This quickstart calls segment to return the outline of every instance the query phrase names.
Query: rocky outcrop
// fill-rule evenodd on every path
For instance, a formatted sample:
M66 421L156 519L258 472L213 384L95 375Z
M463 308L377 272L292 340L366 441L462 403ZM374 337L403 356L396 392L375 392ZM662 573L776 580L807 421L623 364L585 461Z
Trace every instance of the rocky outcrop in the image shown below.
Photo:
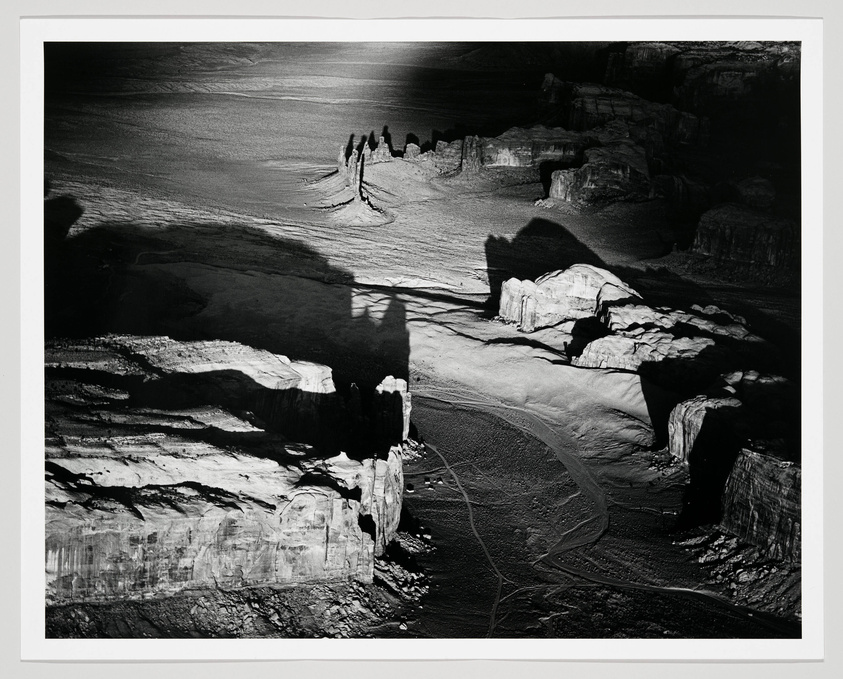
M550 128L539 125L529 128L512 128L498 137L482 139L482 165L492 167L536 167L545 162L556 162L574 165L581 164L585 149L598 143L595 138L578 132L571 132L562 128Z
M678 404L669 415L668 428L670 453L690 467L691 481L688 495L697 518L710 521L720 520L723 529L779 558L798 559L800 550L800 487L798 389L784 377L745 371L725 374L705 393Z
M684 109L715 116L740 117L748 121L760 113L767 118L785 113L767 110L772 102L782 101L782 95L790 88L798 88L800 64L800 48L798 43L790 42L743 42L707 43L703 46L688 45L672 60L672 78L677 105Z
M552 326L564 321L593 317L604 304L639 297L638 293L608 271L587 264L577 264L563 271L557 271L546 274L535 281L523 281L513 278L504 283L501 290L499 316L506 321L516 323L521 330L525 332Z
M781 112L765 110L789 87L798 86L800 46L797 42L709 41L704 43L684 42L642 42L620 43L609 47L603 83L629 90L647 98L664 100L668 98L680 109L707 116L737 116L750 120L760 112L768 117Z
M650 196L650 176L644 149L630 140L619 140L607 146L592 148L584 152L584 163L580 168L559 170L552 173L549 197L567 202L588 204L613 200L645 199Z
M742 402L734 395L711 396L699 395L680 403L671 411L668 421L668 449L673 456L683 462L688 463L692 452L705 422L709 427L715 419L720 421L713 423L715 427L733 426L735 411L742 406Z
M758 451L744 448L739 453L726 483L723 495L723 513L721 524L723 529L748 543L759 547L774 558L798 561L801 557L801 465L765 451Z
M608 271L590 265L578 264L566 270L545 274L534 281L510 279L502 284L498 317L515 324L525 332L558 326L560 331L573 335L566 348L571 364L584 368L612 369L638 372L653 382L682 394L687 394L706 387L720 374L744 365L750 365L770 369L779 361L778 353L771 345L748 330L743 319L711 305L703 307L694 304L689 311L645 305L637 292ZM561 326L572 320L576 326Z
M561 111L564 126L570 130L584 131L594 129L614 120L622 120L631 125L640 125L653 128L662 138L671 143L691 144L704 146L708 141L710 132L708 120L679 110L668 104L651 102L627 91L590 83L569 83L562 98Z
M632 303L605 305L597 315L610 334L593 340L584 347L581 354L572 359L574 364L581 367L619 369L637 371L663 386L683 393L708 385L720 374L748 360L758 365L767 366L775 365L778 357L774 348L747 329L742 318L727 313L712 305L707 307L694 306L688 311Z
M195 588L354 580L372 582L374 557L382 553L397 530L404 482L399 444L409 425L409 398L404 381L387 378L378 389L370 419L379 422L377 439L387 444L354 458L335 448L344 436L323 432L346 428L345 409L325 366L301 362L229 342L179 342L163 337L112 336L88 341L50 343L47 348L46 541L47 595L49 603L138 597Z
M385 140L385 136L380 136L377 147L371 151L369 162L371 163L390 162L393 158L392 153L387 142Z
M701 216L691 251L710 257L719 264L740 264L779 278L792 277L798 272L800 253L800 236L798 224L790 219L776 217L744 205L730 203L717 206Z
M604 80L607 85L625 88L646 96L654 95L671 76L671 62L681 50L677 45L661 42L647 42L624 44L621 49L609 49Z
M389 376L382 381L376 388L373 409L375 416L375 426L379 436L389 441L403 441L408 439L409 434L411 407L411 395L408 391L406 380Z

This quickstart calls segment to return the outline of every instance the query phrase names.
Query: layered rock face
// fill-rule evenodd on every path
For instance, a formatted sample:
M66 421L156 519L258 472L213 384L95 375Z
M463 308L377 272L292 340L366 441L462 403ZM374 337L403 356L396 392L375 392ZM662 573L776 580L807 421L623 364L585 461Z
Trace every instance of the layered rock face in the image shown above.
M482 165L492 167L534 167L543 162L554 161L573 165L581 163L585 149L596 144L595 138L576 132L571 132L562 128L552 128L539 125L529 128L513 128L495 138L482 139Z
M647 198L650 193L650 176L644 149L630 140L620 140L607 146L588 149L584 153L585 164L576 169L556 170L552 175L549 197L569 202L587 204L620 199L626 200Z
M709 256L717 262L740 264L763 270L774 276L793 276L798 272L800 255L800 236L798 224L790 219L776 217L748 206L728 202L704 213L700 219L692 251ZM763 193L756 191L750 194L752 201L764 200ZM751 191L751 187L745 187L746 194Z
M741 318L733 316L714 306L700 307L695 305L688 311L637 304L606 305L597 315L610 334L595 339L584 347L581 354L571 360L579 367L621 369L635 371L664 386L682 393L706 386L721 373L749 361L762 366L775 365L778 359L776 350L761 338L749 332Z
M178 342L165 338L114 336L87 341L50 343L47 348L46 555L48 602L110 599L172 592L187 588L350 580L372 581L373 561L395 534L400 516L403 479L400 447L388 444L368 456L351 457L329 445L343 437L321 433L344 425L344 407L325 366L298 362L230 342ZM376 398L372 418L385 421L380 437L399 444L410 420L405 381L388 378L379 391L391 396L383 413Z
M535 281L521 281L514 278L507 281L502 285L499 314L504 320L515 323L525 332L552 326L564 321L595 316L599 308L605 304L640 296L614 275L600 268L584 264L577 264L564 271L557 271L546 274Z
M691 487L689 494L698 507L706 508L705 520L719 520L723 529L781 559L798 559L801 551L801 470L798 445L799 419L799 400L796 386L783 377L744 371L725 374L705 393L678 404L671 413L668 422L669 452L691 467Z
M511 279L502 284L499 311L500 318L517 324L520 330L528 332L560 325L567 321L594 320L585 334L591 333L590 339L579 345L573 339L567 351L571 362L578 367L634 371L663 386L683 393L707 386L720 374L745 363L766 367L777 365L778 355L774 348L746 328L744 319L730 314L712 305L703 308L696 305L686 311L646 305L636 291L608 271L590 265L578 264L566 270L545 274L534 281Z
M664 139L672 143L704 145L709 141L709 120L677 109L670 105L652 102L626 91L602 85L589 83L582 84L570 83L563 88L566 93L562 100L561 109L565 127L579 131L590 130L614 120L623 120L631 124L651 127Z
M756 545L775 558L797 560L801 559L801 467L798 463L767 453L744 448L740 451L727 481L723 496L723 514L721 522L723 529L751 544Z

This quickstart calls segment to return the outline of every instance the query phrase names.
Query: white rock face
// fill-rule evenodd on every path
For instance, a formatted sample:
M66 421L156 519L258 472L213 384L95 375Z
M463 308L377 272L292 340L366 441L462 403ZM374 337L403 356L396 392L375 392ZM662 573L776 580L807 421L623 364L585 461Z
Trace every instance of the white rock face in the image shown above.
M392 440L404 441L408 438L409 433L411 410L411 399L406 380L388 375L376 388L376 403L374 407L376 417L380 420L378 425L385 435Z
M715 347L715 340L705 337L678 337L658 329L647 329L640 328L616 335L609 335L595 340L586 345L581 355L573 359L573 363L579 367L629 370L636 371L645 363L659 363L667 359L683 360L696 359L704 350Z
M707 415L712 411L724 408L739 408L742 404L740 400L734 397L722 397L718 398L701 395L679 403L671 412L668 421L668 449L673 456L684 462L688 462L690 455Z
M230 342L179 342L163 337L146 338L115 336L91 340L58 342L47 346L46 541L47 600L51 603L147 596L198 587L292 584L353 579L371 582L375 556L382 553L398 528L403 490L403 471L399 446L383 447L378 455L355 459L291 440L283 425L298 426L302 419L290 409L305 408L307 422L318 429L338 426L338 401L328 367L295 361ZM398 421L391 421L394 442L409 423L409 397L404 380L386 379L377 395L390 395L397 405ZM244 406L270 404L259 419ZM227 403L193 403L197 398L222 396ZM276 392L297 398L273 398ZM280 426L265 429L267 419Z
M587 264L577 264L563 271L556 271L543 275L534 282L512 278L502 285L499 315L507 321L515 322L525 332L552 326L564 321L595 316L602 305L614 301L632 298L640 298L639 294L610 272Z

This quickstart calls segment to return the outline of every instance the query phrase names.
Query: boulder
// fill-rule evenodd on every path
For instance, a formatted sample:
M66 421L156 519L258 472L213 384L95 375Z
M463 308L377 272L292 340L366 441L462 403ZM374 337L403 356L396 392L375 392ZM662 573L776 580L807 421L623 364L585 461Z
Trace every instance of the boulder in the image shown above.
M566 269L545 274L535 281L523 281L513 278L504 283L501 290L499 316L505 320L516 323L522 331L529 332L541 328L552 326L564 321L593 317L602 305L620 300L641 297L635 291L610 272L591 265L578 264Z

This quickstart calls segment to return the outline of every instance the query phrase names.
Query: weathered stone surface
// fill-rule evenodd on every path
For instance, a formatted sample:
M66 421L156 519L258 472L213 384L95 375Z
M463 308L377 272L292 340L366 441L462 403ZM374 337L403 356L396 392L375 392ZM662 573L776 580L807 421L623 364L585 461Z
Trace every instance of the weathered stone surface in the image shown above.
M680 336L655 328L650 329L638 328L596 339L587 344L580 355L573 358L573 363L580 367L640 371L643 366L648 367L665 362L664 366L659 366L659 382L668 383L685 379L704 380L727 367L727 352L718 347L712 338Z
M430 157L439 173L448 173L457 171L460 167L462 156L463 139L459 139L450 143L439 140L436 145L435 151Z
M692 251L709 256L720 262L735 262L779 269L792 272L797 269L800 255L800 245L799 226L792 220L774 217L747 206L729 203L715 207L701 216L693 246Z
M374 416L376 420L376 429L389 441L403 441L408 439L409 433L411 410L411 395L408 390L407 383L404 379L388 376L376 387L373 408Z
M460 169L464 173L474 173L478 172L481 166L482 162L481 154L482 144L480 137L473 135L468 135L463 141L461 161Z
M617 119L624 120L631 124L645 124L652 127L665 139L673 143L684 143L698 145L707 145L710 132L708 120L677 109L670 105L651 102L631 93L619 89L591 83L579 84L571 83L563 100L562 107L564 124L568 129L581 131L590 130Z
M408 161L412 161L418 158L420 154L420 147L416 144L411 142L406 144L404 151L403 159Z
M797 42L743 42L708 43L695 49L693 45L688 46L675 56L672 66L672 80L676 85L674 91L678 107L708 115L726 113L733 116L754 116L768 106L771 98L788 86L798 86L800 48ZM767 115L775 112L766 111Z
M392 160L392 154L388 144L385 140L384 136L380 136L377 147L372 151L369 160L370 163L388 162Z
M691 307L694 313L665 307L652 307L642 304L608 305L601 310L599 318L610 331L617 332L643 327L653 326L664 329L680 328L686 331L694 331L741 340L756 340L760 342L760 338L753 336L745 326L745 320L730 314L712 305L703 308L698 306Z
M630 140L619 140L607 146L588 149L584 152L585 163L577 169L558 170L553 172L549 192L550 197L568 202L589 204L604 201L622 199L638 199L647 198L650 193L649 171L644 149Z
M403 477L400 446L385 446L377 456L349 458L345 453L295 441L289 434L306 421L315 441L322 439L317 430L342 425L329 368L297 361L230 342L179 342L163 337L114 336L87 341L50 343L47 348L46 555L48 602L110 599L173 592L186 588L372 579L374 557L382 552L395 533L400 518ZM405 381L387 378L377 394L392 406L380 437L400 442L410 410ZM305 395L301 398L270 398L272 393ZM322 407L326 397L333 407Z
M660 307L653 308L637 302L604 304L598 311L598 318L611 334L593 340L584 347L580 355L574 357L573 363L581 367L619 369L637 371L663 386L683 393L696 388L705 388L720 374L747 363L767 368L777 364L778 354L770 344L748 330L743 319L711 305L704 308L696 305L689 311Z
M775 558L797 560L801 559L801 467L798 463L782 459L776 455L744 448L740 451L727 481L723 496L723 514L721 522L722 528L745 541L761 548Z
M557 271L546 274L535 281L520 281L514 278L505 282L502 287L499 314L505 320L516 323L525 332L552 326L564 321L595 316L601 306L609 302L640 297L638 293L608 271L587 264L577 264L563 271Z
M730 414L736 409L741 408L742 402L733 395L729 396L715 397L700 395L679 403L671 412L668 421L668 447L671 454L678 459L687 463L690 458L690 454L706 420L710 418L717 418L716 410L724 410Z
M689 494L699 507L707 505L715 511L704 518L720 521L725 530L779 558L800 558L800 489L798 388L787 379L754 371L738 371L724 375L704 393L678 404L671 413L668 422L669 452L691 466L691 488Z
M482 165L493 167L533 167L547 161L553 161L574 164L581 163L585 149L596 144L595 138L578 132L571 132L561 128L550 128L539 125L529 128L513 128L498 137L482 139Z

